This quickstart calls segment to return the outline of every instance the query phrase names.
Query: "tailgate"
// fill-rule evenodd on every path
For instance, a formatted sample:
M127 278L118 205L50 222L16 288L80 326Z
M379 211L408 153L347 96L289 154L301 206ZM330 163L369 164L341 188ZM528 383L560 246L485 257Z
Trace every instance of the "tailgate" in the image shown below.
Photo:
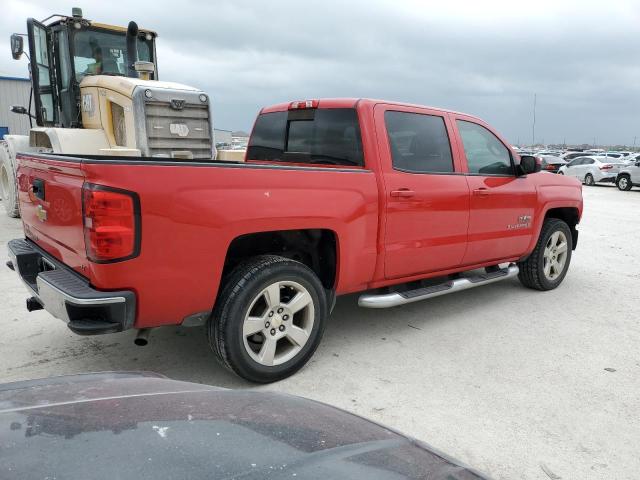
M44 155L18 154L18 178L20 211L26 236L56 258L79 272L83 272L82 265L86 263L86 257L83 228L82 203L82 189L84 178L80 161L64 160Z

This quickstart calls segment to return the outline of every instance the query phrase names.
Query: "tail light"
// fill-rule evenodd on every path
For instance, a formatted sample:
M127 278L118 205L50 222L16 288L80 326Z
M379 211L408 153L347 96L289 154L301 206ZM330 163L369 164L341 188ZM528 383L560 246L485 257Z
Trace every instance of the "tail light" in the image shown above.
M319 100L305 100L301 101L295 101L290 103L289 106L289 110L304 109L312 109L317 108L319 104Z
M614 168L612 167L614 166L610 164L607 164L600 166L600 170L606 170Z
M87 256L92 262L103 263L126 260L138 255L140 247L140 209L138 196L133 192L92 184L83 184L83 216L85 245Z
M555 170L555 166L551 164L547 164L545 168L547 170Z

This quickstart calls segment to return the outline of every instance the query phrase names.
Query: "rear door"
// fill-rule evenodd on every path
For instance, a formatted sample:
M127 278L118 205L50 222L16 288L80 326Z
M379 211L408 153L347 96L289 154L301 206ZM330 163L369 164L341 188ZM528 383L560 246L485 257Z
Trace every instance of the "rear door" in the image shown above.
M20 210L26 236L57 258L68 265L81 271L80 265L86 260L82 215L82 187L84 179L80 161L63 161L52 156L19 154L18 179Z
M444 113L427 109L395 106L380 104L375 107L374 115L378 146L380 152L386 211L384 241L386 278L396 278L454 268L460 266L466 247L469 210L469 192L466 180L460 171L457 156L451 144L450 123Z
M57 102L55 88L55 81L53 63L53 56L50 47L52 43L51 30L32 18L28 18L27 23L30 58L30 68L34 92L34 101L36 112L36 118L38 126L54 126L57 122L58 113L56 108Z
M585 158L587 159L583 159L579 167L579 179L584 181L587 173L596 174L593 170L598 168L594 159Z
M468 247L463 259L464 266L517 257L524 254L530 243L533 232L533 217L537 201L537 193L535 185L530 176L516 176L514 159L511 151L501 139L486 126L471 118L455 115L458 142L466 160L467 176L470 192L470 211L468 235Z
M574 177L578 177L580 172L580 166L582 162L582 159L583 158L579 157L574 159L567 165L565 172L566 175Z

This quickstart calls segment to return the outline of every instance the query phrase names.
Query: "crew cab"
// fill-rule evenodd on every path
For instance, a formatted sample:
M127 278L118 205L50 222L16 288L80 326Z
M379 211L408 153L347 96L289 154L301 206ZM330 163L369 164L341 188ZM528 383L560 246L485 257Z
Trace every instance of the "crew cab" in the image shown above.
M28 309L44 308L78 334L102 334L138 328L137 343L146 343L149 329L166 325L206 325L209 343L223 364L247 380L266 383L289 376L308 362L318 345L336 296L360 291L359 304L364 307L388 308L518 276L524 286L539 290L555 289L566 275L577 240L582 208L581 182L561 175L538 174L541 165L534 157L520 156L484 121L469 115L428 107L369 99L322 99L285 103L262 109L255 122L244 163L132 157L72 156L30 153L18 155L19 204L26 237L9 242L10 267L19 273L31 294Z

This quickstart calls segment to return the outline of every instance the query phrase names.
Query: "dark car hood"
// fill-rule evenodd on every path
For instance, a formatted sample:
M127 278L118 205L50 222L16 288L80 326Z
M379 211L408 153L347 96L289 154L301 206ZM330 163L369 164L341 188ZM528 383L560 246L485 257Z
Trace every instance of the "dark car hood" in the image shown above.
M3 480L18 479L176 479L277 478L324 479L478 479L487 478L460 465L423 444L347 412L309 400L281 394L243 390L227 390L203 385L170 380L153 374L133 373L105 373L78 375L0 385L0 476Z

